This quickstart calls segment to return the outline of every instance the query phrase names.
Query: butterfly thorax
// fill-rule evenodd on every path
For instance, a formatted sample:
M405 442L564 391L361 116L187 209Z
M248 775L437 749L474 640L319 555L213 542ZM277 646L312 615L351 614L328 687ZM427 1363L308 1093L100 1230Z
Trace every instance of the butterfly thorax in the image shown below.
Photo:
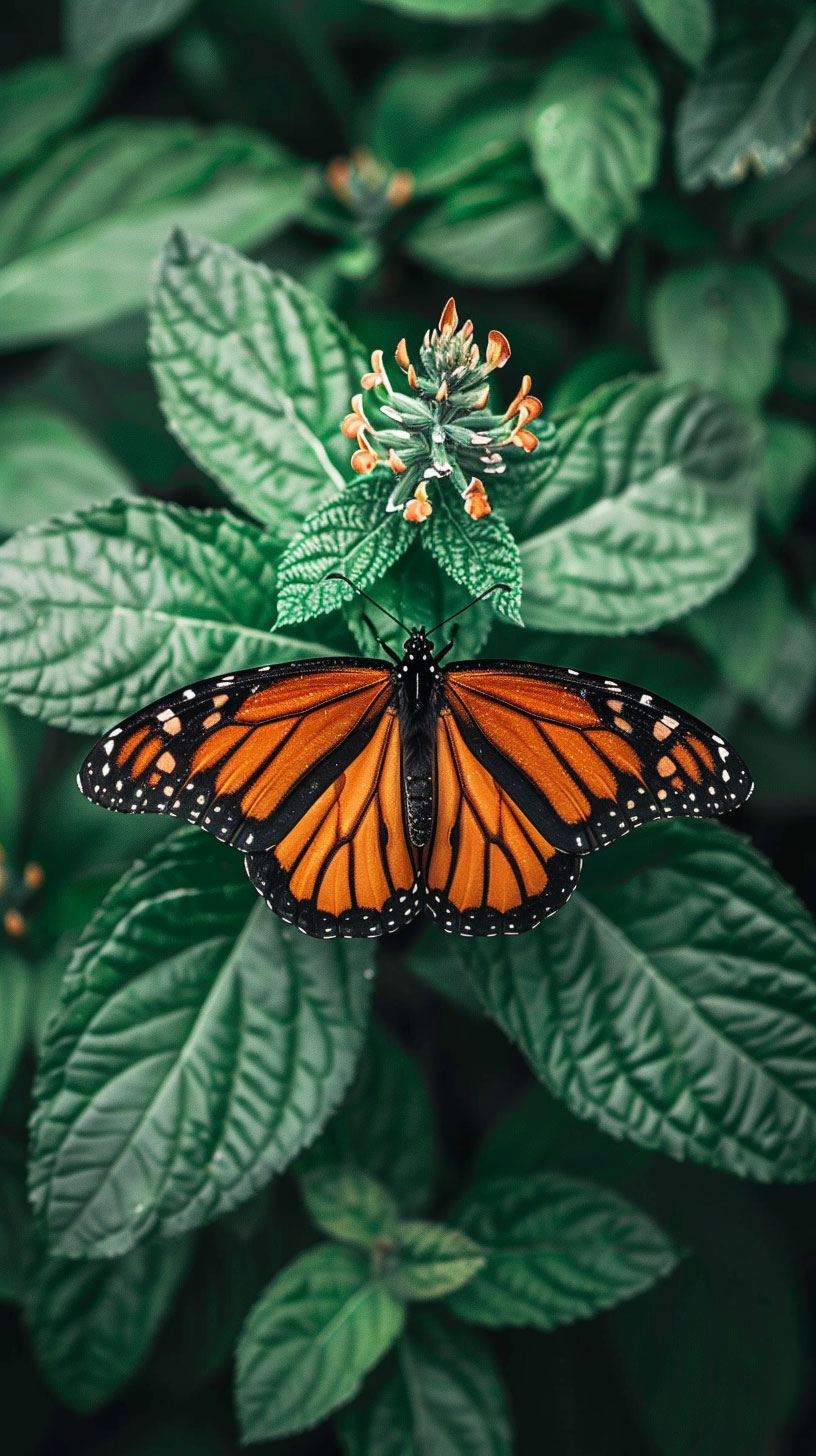
M393 674L401 734L407 822L411 842L419 848L428 842L432 825L433 780L433 759L436 723L442 703L442 688L444 672L435 659L434 647L423 628L411 633L405 644L404 656Z

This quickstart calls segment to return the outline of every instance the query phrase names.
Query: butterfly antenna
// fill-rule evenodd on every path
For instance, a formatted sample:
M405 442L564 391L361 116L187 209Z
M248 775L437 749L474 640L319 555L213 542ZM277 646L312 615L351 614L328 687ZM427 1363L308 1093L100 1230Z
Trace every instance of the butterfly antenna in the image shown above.
M409 630L402 621L386 609L352 580L342 573L329 572L323 580L339 580L344 582L348 585L360 596L369 602L388 618L394 622L409 636Z
M469 602L428 630L431 636L442 627L469 610L478 603L497 590L509 592L513 589L509 584L499 582L492 585Z

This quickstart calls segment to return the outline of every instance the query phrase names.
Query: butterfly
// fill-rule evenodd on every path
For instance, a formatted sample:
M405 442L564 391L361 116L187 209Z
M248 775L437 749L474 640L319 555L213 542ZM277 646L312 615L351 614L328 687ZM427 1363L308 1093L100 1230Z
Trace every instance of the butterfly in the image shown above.
M726 740L678 706L629 684L572 669L511 661L446 661L454 638L436 649L433 636L451 617L431 629L407 629L402 657L378 637L387 658L331 657L226 673L186 687L143 708L109 731L88 754L77 779L86 798L116 811L166 813L187 820L240 851L251 882L276 914L315 938L372 937L407 926L427 909L444 930L471 937L529 931L564 904L578 883L582 858L645 823L672 816L711 817L744 803L753 787L747 767Z

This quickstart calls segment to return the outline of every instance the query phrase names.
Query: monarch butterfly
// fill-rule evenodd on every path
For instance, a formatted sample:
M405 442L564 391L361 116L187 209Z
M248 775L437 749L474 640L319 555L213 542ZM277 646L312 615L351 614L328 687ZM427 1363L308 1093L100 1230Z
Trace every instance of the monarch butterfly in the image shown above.
M435 650L433 636L451 617L431 629L408 629L402 657L378 638L389 659L343 657L301 661L225 674L188 686L145 707L108 732L86 757L77 781L86 798L120 812L165 812L187 820L241 851L250 881L277 914L315 938L378 936L409 924L426 908L445 931L468 935L516 934L531 929L565 903L578 883L582 856L659 817L719 815L747 800L753 786L744 762L721 736L671 703L634 686L570 669L508 661L462 661L443 666L454 640Z

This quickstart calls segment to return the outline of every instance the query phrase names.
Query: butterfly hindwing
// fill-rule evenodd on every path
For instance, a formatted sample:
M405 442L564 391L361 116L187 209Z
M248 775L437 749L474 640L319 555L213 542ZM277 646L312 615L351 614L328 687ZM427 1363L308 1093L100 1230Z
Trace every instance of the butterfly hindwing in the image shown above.
M710 817L736 807L750 795L752 784L748 770L733 748L704 724L667 701L631 685L565 669L516 663L478 662L453 664L445 675L446 702L474 756L490 771L553 846L566 853L583 854L601 848L635 827L663 816Z
M247 853L245 866L254 885L274 911L309 934L323 938L338 936L378 936L407 924L422 912L424 901L416 853L409 843L403 795L399 720L395 710L389 707L382 715L371 739L276 845L266 853Z
M392 696L389 665L364 659L336 658L292 663L223 675L188 687L144 708L105 735L90 752L79 773L79 787L91 801L122 812L165 812L192 822L240 850L265 850L281 838L372 738Z
M579 880L580 858L556 851L467 745L453 714L444 708L437 722L434 780L434 817L431 837L424 857L427 903L431 913L444 930L465 935L515 934L532 928L566 902Z

